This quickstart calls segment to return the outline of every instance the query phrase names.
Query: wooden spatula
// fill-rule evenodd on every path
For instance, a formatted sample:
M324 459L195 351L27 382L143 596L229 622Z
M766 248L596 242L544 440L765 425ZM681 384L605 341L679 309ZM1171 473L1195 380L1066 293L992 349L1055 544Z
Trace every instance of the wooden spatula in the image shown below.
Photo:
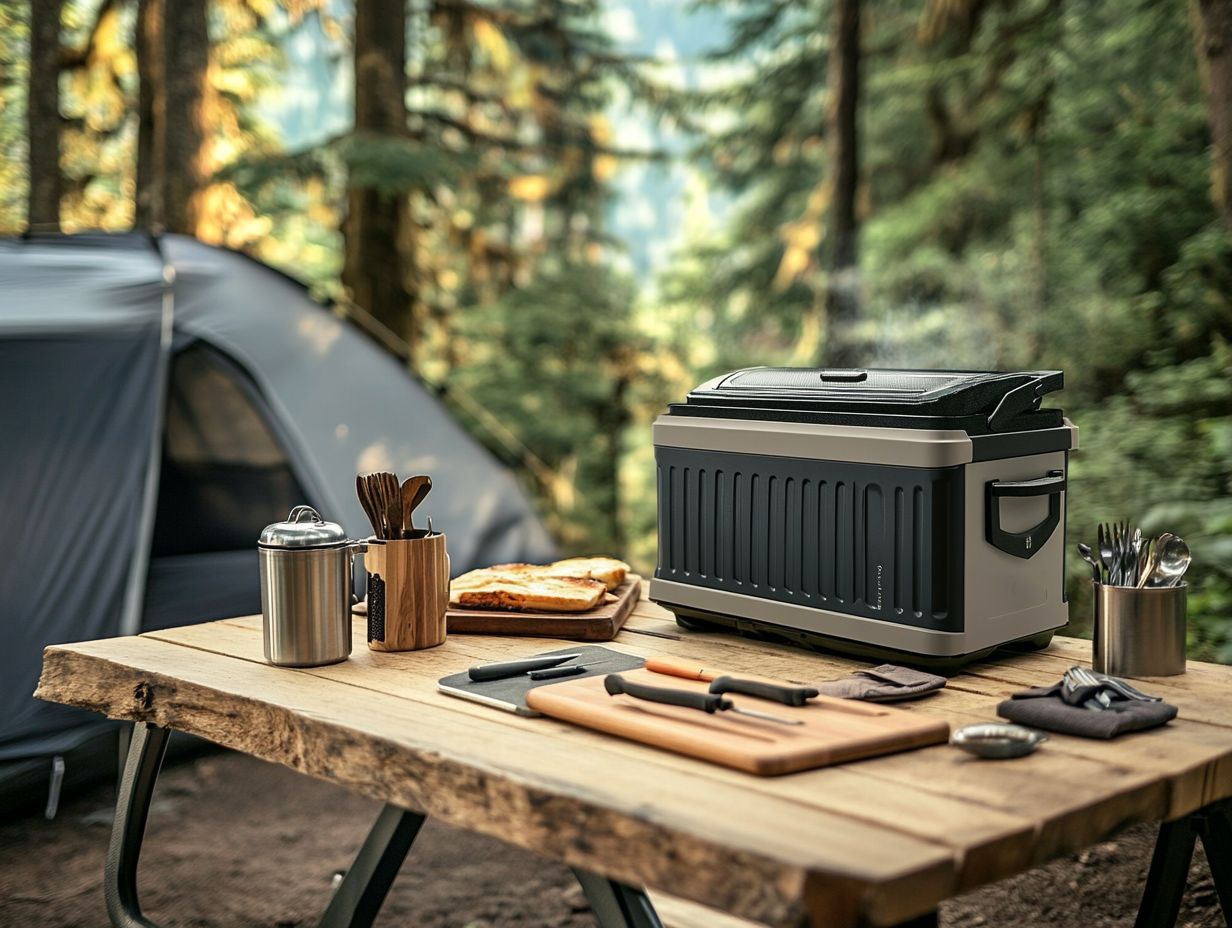
M415 509L429 493L432 487L432 482L430 477L426 475L419 475L408 478L401 485L401 506L402 538L418 537L413 522L413 513Z

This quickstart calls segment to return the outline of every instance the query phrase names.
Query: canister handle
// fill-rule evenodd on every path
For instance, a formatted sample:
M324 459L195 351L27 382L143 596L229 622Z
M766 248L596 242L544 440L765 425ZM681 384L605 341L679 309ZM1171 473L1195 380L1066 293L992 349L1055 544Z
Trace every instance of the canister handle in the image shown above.
M298 523L306 521L311 521L315 523L324 523L323 519L313 507L306 505L298 505L292 509L288 517L287 521L293 523ZM311 516L308 520L301 518L305 515Z
M1043 477L1020 481L1007 481L993 480L986 483L986 540L1004 553L1028 560L1045 545L1060 521L1061 509L1061 493L1066 492L1067 482L1063 471L1053 470ZM1004 497L1019 498L1045 496L1049 498L1048 514L1040 523L1022 532L1010 532L1001 527L1000 512L1000 500Z

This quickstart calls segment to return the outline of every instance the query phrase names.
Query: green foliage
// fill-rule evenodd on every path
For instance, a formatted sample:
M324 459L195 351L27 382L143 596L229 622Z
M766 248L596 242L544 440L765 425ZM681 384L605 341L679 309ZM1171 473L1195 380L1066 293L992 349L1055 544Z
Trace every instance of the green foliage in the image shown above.
M530 472L537 479L551 527L566 549L574 552L623 550L619 471L628 412L625 403L634 371L632 364L639 348L630 340L633 285L601 265L552 263L529 286L512 291L501 301L463 313L458 323L458 338L467 347L449 387L463 392L468 402L454 405L508 464ZM516 432L517 445L501 443L501 426Z

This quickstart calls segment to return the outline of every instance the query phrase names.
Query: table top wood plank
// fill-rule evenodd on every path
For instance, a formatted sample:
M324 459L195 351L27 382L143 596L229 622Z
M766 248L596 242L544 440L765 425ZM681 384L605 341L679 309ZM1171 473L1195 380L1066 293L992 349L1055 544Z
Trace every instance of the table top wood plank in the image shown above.
M1203 775L1206 767L1216 757L1232 752L1232 733L1211 731L1181 719L1164 732L1145 733L1136 737L1107 742L1053 735L1049 750L1107 763L1116 768L1132 766L1152 776L1167 776L1178 793L1164 814L1171 818L1225 797L1213 788L1222 785L1224 792L1232 792L1232 782ZM995 704L1009 692L966 680L967 688L952 685L939 695L900 706L905 709L939 715L953 726L995 719ZM508 647L517 646L516 640L477 638L465 643L467 654L477 662L501 659L509 654ZM665 641L644 638L628 643L628 636L610 644L614 649L646 656L673 654ZM800 662L811 662L814 656L790 651L784 657L796 661L798 682L811 682L819 678L798 672ZM228 620L259 635L259 616ZM716 651L712 656L716 661L726 656L724 640L711 641ZM438 668L441 675L459 669L449 656ZM213 633L184 630L177 633L197 639L208 637ZM1103 778L1097 768L1083 767L1084 776ZM254 643L248 657L260 659L258 646ZM748 669L761 673L772 673L760 665ZM927 822L921 830L932 832L933 822ZM848 673L852 665L848 662L840 664ZM823 657L823 661L843 660ZM416 661L431 659L417 656Z
M1094 765L1056 762L1062 773L1035 772L1060 786L1068 783L1067 794L1073 801L1054 806L1031 799L1036 842L1043 859L1097 840L1104 821L1116 821L1125 808L1129 817L1175 817L1232 793L1232 781L1220 773L1219 757L1232 752L1232 740L1227 732L1212 732L1182 719L1163 731L1107 742L1053 735L1049 751L1109 764L1115 769L1106 772ZM995 675L967 674L956 678L942 694L903 707L943 716L954 726L994 718L995 703L1020 686L1007 689L997 684ZM962 843L972 835L960 833L952 839L962 850L961 886L972 886L1004 874L1000 870L1016 863L1005 848L1023 846L1006 822L979 821L984 843ZM848 672L853 664L845 659L784 649L781 654L807 682L819 678L799 673L820 661L826 671ZM519 644L516 640L475 638L465 648L476 661L501 659ZM1092 815L1093 807L1082 801L1088 781L1117 784L1122 792L1146 789L1143 795L1123 795L1115 790L1101 799L1104 815ZM626 647L627 635L610 646L646 656L673 653L668 640L641 636ZM719 634L709 642L715 661L730 660L733 641ZM841 794L849 813L881 821L876 801L871 802L872 814L863 809L848 792ZM938 833L937 823L930 818L913 831L919 837ZM1023 798L1020 787L1010 784L1000 808ZM234 620L254 634L259 633L259 616ZM642 604L643 618L662 620L657 606ZM1163 807L1154 812L1160 794L1153 780L1164 778ZM755 642L750 645L745 661L762 657ZM760 665L748 669L772 675L773 669ZM1143 774L1135 778L1123 773L1126 766ZM441 674L458 669L450 664ZM1080 773L1076 783L1069 774Z
M804 805L900 831L919 839L948 846L961 858L979 858L981 871L995 870L994 878L1030 867L1031 837L1037 828L1034 818L1006 814L953 797L932 793L909 783L873 782L847 764L774 779L755 778L634 743L597 735L590 749L621 754L621 762L649 758L699 779L721 781L755 793L789 798ZM401 661L414 663L417 674L365 673L360 684L382 694L488 717L494 710L422 687L422 676L442 676L460 669L457 656L439 650L401 657ZM209 626L195 626L153 633L149 636L252 661L261 661L260 624L249 617ZM355 679L351 664L389 663L389 657L358 650L350 662L306 671L331 679ZM498 640L473 638L464 643L469 659L478 662L500 659L510 654ZM558 733L576 740L577 729L563 722L545 718L529 723L538 734ZM648 651L637 641L630 650Z
M259 615L49 650L39 695L124 718L154 721L260 756L623 880L661 888L752 920L785 924L805 913L843 925L858 917L885 924L931 909L942 898L1092 843L1128 823L1178 815L1232 793L1232 726L1215 718L1232 690L1232 669L1191 663L1191 673L1161 684L1200 708L1161 730L1105 743L1057 736L1038 754L1007 764L979 762L946 745L773 779L757 778L545 719L525 719L445 696L435 690L435 679L470 665L567 646L567 641L454 635L441 648L406 654L369 652L359 622L353 659L330 667L291 671L262 663ZM643 656L685 655L716 666L804 683L846 675L862 663L779 644L679 629L666 611L643 599L610 648ZM955 677L941 694L903 706L960 724L994 718L995 703L1017 689L1052 682L1090 646L1059 638L1050 651L988 662Z
M941 846L783 799L751 795L738 784L708 782L699 790L697 778L655 763L621 764L590 742L607 740L576 728L565 738L537 737L538 721L498 712L482 716L389 697L378 701L364 688L141 636L48 649L39 695L124 718L170 726L428 814L457 826L483 832L618 879L661 888L756 921L788 925L800 918L807 883L815 904L847 912L869 884L897 886L892 918L906 918L937 903L929 895L948 892L954 881L953 853Z

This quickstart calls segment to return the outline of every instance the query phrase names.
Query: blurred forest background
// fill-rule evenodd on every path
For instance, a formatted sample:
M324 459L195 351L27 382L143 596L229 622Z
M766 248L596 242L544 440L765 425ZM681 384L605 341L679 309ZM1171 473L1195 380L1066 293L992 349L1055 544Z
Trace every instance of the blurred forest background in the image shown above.
M1232 661L1232 31L1232 0L723 0L0 0L0 232L166 229L245 251L303 280L406 362L498 456L521 473L565 550L625 552L645 571L654 561L654 485L649 423L664 406L713 373L758 364L1064 369L1068 387L1058 400L1081 429L1082 451L1072 459L1069 537L1093 539L1097 520L1129 519L1182 533L1194 548L1192 653ZM1086 615L1085 566L1070 556L1074 616Z

